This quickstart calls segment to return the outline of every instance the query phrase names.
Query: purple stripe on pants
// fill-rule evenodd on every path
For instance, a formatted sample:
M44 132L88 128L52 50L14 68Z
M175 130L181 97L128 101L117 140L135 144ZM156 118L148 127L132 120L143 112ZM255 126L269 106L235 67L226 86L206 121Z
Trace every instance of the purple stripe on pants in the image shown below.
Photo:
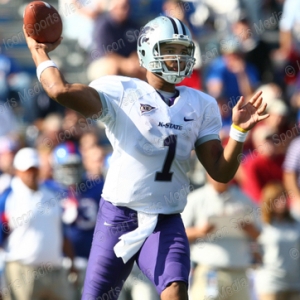
M148 237L138 253L125 264L123 262L121 258L117 258L113 250L114 245L119 241L118 237L125 233L134 230L137 226L137 214L135 211L125 207L117 207L101 198L100 207L87 269L82 300L116 300L133 266L135 260L142 271L154 284L159 294L165 289L168 284L174 281L184 281L187 285L190 269L189 246L180 214L164 215L159 216L158 223L153 233Z

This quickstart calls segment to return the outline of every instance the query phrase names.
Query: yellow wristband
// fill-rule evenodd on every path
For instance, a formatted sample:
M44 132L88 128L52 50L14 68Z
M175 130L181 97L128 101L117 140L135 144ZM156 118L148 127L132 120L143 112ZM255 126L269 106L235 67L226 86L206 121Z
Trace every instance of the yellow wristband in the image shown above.
M230 137L238 142L243 142L241 143L245 142L246 139L248 134L248 131L243 130L245 131L243 132L236 128L236 124L234 127L232 124L230 130L229 135ZM240 128L239 126L238 128Z
M249 132L247 131L249 130L246 130L233 123L232 122L232 127L233 127L239 131L245 133Z

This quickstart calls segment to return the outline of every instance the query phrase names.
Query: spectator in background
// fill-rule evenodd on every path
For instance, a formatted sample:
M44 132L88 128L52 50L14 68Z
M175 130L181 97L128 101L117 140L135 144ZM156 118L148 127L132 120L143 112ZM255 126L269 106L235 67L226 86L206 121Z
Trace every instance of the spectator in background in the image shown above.
M102 15L105 11L108 4L108 0L58 0L59 12L62 17L64 26L63 29L63 36L69 39L76 41L80 47L86 51L89 51L92 45L93 38L93 34L94 26L96 18Z
M16 83L14 79L20 74L22 74L21 69L19 65L16 60L2 51L0 51L0 104L4 103L9 100L10 97L14 88L14 83ZM1 47L2 38L0 41L0 45ZM3 49L5 48L4 46Z
M282 102L283 96L283 92L282 87L274 82L269 82L271 83L266 83L259 86L256 91L262 91L264 96L264 100L266 101L267 105L266 111L267 110L271 111L272 115L271 119L276 120L276 123L270 122L266 123L275 129L274 130L278 129L279 133L282 130L287 130L287 127L291 121L291 118L287 118L290 114L289 108L288 108L287 104ZM253 151L255 147L253 146L252 135L252 130L248 135L246 140L244 144L244 152L246 153L250 151ZM277 99L281 100L277 103ZM278 123L279 119L281 121ZM275 104L274 106L271 104ZM279 103L279 105L276 104Z
M31 77L20 64L17 58L12 56L10 52L5 43L5 39L1 38L1 32L0 35L0 112L1 116L0 121L0 135L6 134L19 129L19 123L26 122L28 121L26 114L31 115L31 111L27 108L33 104L33 98L28 91L31 87ZM4 42L5 45L1 44Z
M66 235L71 242L74 250L75 256L74 262L79 276L76 289L76 295L72 299L77 300L81 300L82 287L94 232L94 227L96 223L97 216L104 180L100 169L97 174L90 174L88 176L83 167L81 154L76 143L72 141L67 141L56 146L53 150L53 177L57 184L57 188L63 196L61 202L63 209L63 220Z
M105 14L100 16L95 20L93 44L91 54L93 61L89 67L88 72L88 76L91 81L103 75L120 75L131 76L143 79L145 79L145 71L140 67L137 54L137 38L140 30L139 25L135 23L129 18L130 10L131 9L129 0L111 0L109 6L109 11Z
M12 134L20 129L19 123L15 113L14 112L13 107L10 105L17 105L17 103L14 98L13 102L6 103L8 102L2 103L0 101L0 136L2 136Z
M258 78L261 83L268 83L273 81L273 73L272 64L270 56L271 49L270 45L263 40L261 36L258 35L249 21L248 17L244 16L232 24L232 39L230 38L223 40L229 43L236 43L239 50L243 53L243 57L246 63L253 65L256 69L258 73Z
M73 253L69 243L63 236L61 217L61 209L55 194L44 186L39 184L38 178L39 166L40 168L38 152L32 148L22 148L16 153L13 163L15 170L15 176L12 181L10 186L1 196L0 202L1 212L1 226L0 237L1 245L5 251L5 279L2 291L5 300L40 300L44 299L53 300L67 300L71 299L70 288L67 282L67 275L62 267L63 252L69 257L73 263ZM73 267L69 271L76 271Z
M273 141L276 145L276 149L277 154L285 156L288 147L293 138L298 134L297 126L292 121L290 110L289 108L283 100L278 98L276 98L269 102L267 100L268 106L265 112L269 113L269 120L262 123L263 126L267 126L276 133L273 137Z
M38 120L40 121L35 122L35 125L38 131L38 135L34 141L36 147L43 145L46 147L51 148L55 147L59 142L60 144L60 138L61 140L60 134L62 130L63 122L63 116L59 114L55 113L49 113L45 118Z
M53 173L51 161L52 155L53 147L43 143L41 143L36 146L36 148L39 154L40 164L39 177L39 181L49 188L53 188Z
M297 130L294 123L292 124L290 116L291 116L289 108L282 99L276 98L271 99L267 99L265 100L268 105L266 109L267 113L270 115L268 119L261 123L260 126L267 127L270 131L274 132L273 141L276 146L276 152L284 155L290 142L297 134ZM255 147L253 144L253 135L254 131L249 134L247 138L248 142L246 144L244 149L248 149L250 151L255 151Z
M80 151L83 156L86 156L85 152L89 150L92 148L97 147L100 145L104 148L105 152L111 152L111 146L107 138L105 133L105 129L102 128L102 126L95 126L83 132L79 140L79 145Z
M261 208L263 225L258 241L261 246L262 254L262 266L257 272L256 281L256 287L260 300L300 300L300 260L299 256L300 248L300 224L292 217L287 204L289 191L285 189L281 182L270 182L262 189L261 200Z
M209 93L217 98L223 96L228 99L228 103L231 99L233 106L242 94L246 99L250 97L259 84L259 78L257 69L245 61L244 56L240 49L238 49L237 45L231 44L221 44L221 56L213 60L207 72L206 81L206 86Z
M63 117L61 125L60 131L56 136L56 142L61 143L65 142L66 141L71 140L77 143L78 143L81 137L85 132L89 132L96 124L95 120L92 118L86 119L88 118L83 118L82 115L75 111L67 108Z
M82 155L85 156L86 151L87 151L92 148L97 146L99 143L99 138L97 132L93 130L89 131L87 131L82 134L79 140L79 149Z
M283 180L285 188L289 193L291 202L291 212L296 219L300 222L300 155L299 151L300 147L300 136L297 136L290 144L287 151L283 165Z
M81 115L75 111L69 110L71 109L66 109L65 114L64 114L61 126L61 131L58 136L59 143L61 143L67 140L75 140L77 143L83 131L81 125L81 122L83 119Z
M273 56L274 61L280 70L281 74L284 79L282 83L286 85L288 97L292 91L298 74L299 68L298 63L300 56L300 17L299 13L300 7L300 2L296 0L287 0L283 1L282 14L280 15L279 28L279 48L274 51ZM294 71L295 72L288 72L292 66ZM287 65L290 68L286 69Z
M300 124L300 74L298 74L296 81L291 93L290 102L291 107L293 111L294 113L295 111L297 126L299 126Z
M259 203L261 199L261 193L264 186L271 181L276 180L281 181L283 176L282 166L285 154L280 142L276 137L277 132L271 127L263 124L253 131L252 136L253 150L246 153L241 157L241 180L240 184L242 189L254 202Z
M289 122L288 117L290 116L290 112L289 108L285 102L281 99L277 98L272 98L274 99L267 100L268 105L266 110L270 115L269 119L264 121L261 125L266 125L272 127L275 131L279 133L279 134L284 133L289 129Z
M1 194L10 186L12 178L13 178L14 174L13 161L15 154L20 146L18 141L16 137L10 136L4 136L0 137L0 194Z
M255 240L259 233L260 226L256 215L257 206L236 186L217 182L207 175L207 181L204 186L191 192L188 196L187 206L183 212L182 216L188 238L191 245L191 260L196 266L192 274L191 295L192 300L214 299L235 300L246 300L250 299L250 293L248 280L246 271L251 265L253 261L250 242Z
M204 81L207 92L221 102L219 105L228 112L222 115L223 127L226 127L228 132L231 123L232 109L236 104L242 94L246 100L253 95L254 90L256 89L259 83L259 78L257 69L251 64L245 61L244 54L237 46L237 45L229 41L229 43L221 44L221 50L222 54L211 62L207 69Z
M105 159L105 152L104 148L99 145L98 145L86 150L84 154L82 156L82 162L84 167L86 171L86 177L92 179L98 176L101 177L103 176L104 167Z
M259 23L260 20L262 20L262 9L264 2L268 2L270 1L251 0L240 0L241 9L246 12L247 12L247 16L248 22L252 24L257 23L255 24Z

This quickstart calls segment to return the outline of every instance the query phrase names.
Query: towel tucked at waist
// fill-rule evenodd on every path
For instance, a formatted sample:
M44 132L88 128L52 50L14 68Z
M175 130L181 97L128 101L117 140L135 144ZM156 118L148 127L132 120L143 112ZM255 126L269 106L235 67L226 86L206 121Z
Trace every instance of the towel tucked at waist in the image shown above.
M146 239L154 230L157 224L158 218L158 214L149 214L141 212L137 212L138 223L138 227L134 230L120 236L120 240L114 247L114 251L117 257L121 257L125 264L133 255L137 253L142 245Z

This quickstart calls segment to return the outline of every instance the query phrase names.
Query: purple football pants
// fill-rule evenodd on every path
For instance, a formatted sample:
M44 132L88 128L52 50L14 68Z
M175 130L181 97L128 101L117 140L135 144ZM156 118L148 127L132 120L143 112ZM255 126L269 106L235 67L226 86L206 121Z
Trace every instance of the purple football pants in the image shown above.
M125 264L123 262L121 258L117 258L113 250L113 246L119 241L118 237L127 232L134 230L137 226L137 214L134 210L124 207L117 207L106 201L101 199L97 221L85 279L82 300L113 300L117 299L124 283L131 271L135 260L143 274L147 276L155 286L159 295L171 282L178 281L184 281L188 286L188 282L190 267L190 259L189 246L180 214L164 215L159 215L157 226L154 231L146 240L139 251Z

